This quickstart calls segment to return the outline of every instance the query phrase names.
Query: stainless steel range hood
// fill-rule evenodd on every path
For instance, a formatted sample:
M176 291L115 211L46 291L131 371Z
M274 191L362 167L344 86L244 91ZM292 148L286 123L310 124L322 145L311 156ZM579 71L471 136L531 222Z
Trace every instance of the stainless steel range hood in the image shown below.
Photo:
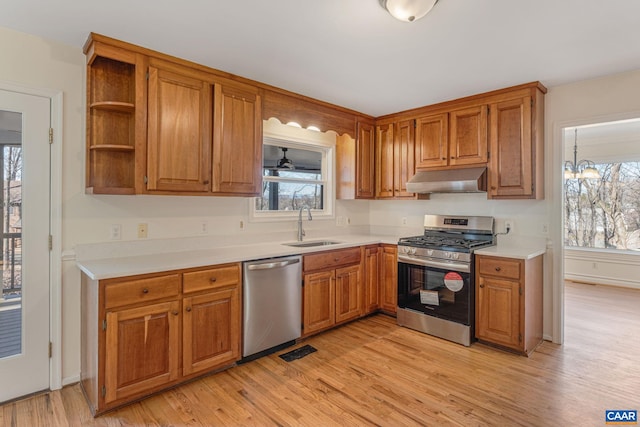
M480 167L478 168L472 168L456 169L433 171L419 171L408 181L406 187L408 192L415 193L471 193L486 192L486 167Z

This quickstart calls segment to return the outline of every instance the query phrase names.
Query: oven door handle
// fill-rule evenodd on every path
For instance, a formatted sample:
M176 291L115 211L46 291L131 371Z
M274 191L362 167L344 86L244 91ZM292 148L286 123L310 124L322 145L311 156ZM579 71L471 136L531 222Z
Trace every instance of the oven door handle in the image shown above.
M403 262L403 263L443 269L460 272L470 273L470 264L465 263L461 263L449 261L439 261L432 258L424 258L408 257L398 254L398 262Z

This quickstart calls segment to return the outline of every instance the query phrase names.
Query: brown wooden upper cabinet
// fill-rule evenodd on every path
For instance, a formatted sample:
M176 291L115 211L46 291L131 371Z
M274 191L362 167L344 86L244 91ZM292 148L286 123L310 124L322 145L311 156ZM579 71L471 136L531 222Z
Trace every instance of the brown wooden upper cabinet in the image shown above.
M98 194L173 194L247 196L258 195L261 187L262 141L262 121L260 88L224 78L205 67L92 33L85 47L87 58L88 107L86 192Z
M391 169L397 164L390 160L393 150L390 141L398 141L398 125L415 119L415 170L421 170L475 167L487 167L487 197L491 199L542 199L544 195L544 140L544 96L546 89L539 82L535 82L446 102L392 115L381 119L377 127L377 161L376 165L377 183L376 198L394 198L403 193L395 191L401 186L396 186L398 169ZM408 162L404 162L405 172L412 169ZM388 124L393 120L396 125Z
M211 85L187 67L181 67L165 61L151 59L148 84L147 165L147 190L154 191L187 192L208 192L211 188L211 149L212 135L211 131L212 119Z
M415 155L416 169L425 169L433 167L440 167L447 166L449 155L448 118L448 113L439 114L420 117L416 120L416 134Z
M448 166L454 166L486 164L487 160L487 105L481 105L450 112L416 118L416 169L421 170L432 168L442 168Z
M217 194L228 195L256 196L260 194L262 174L262 129L261 98L257 88L247 85L226 80L217 79L214 86L213 162L213 176L212 191Z
M534 88L529 92L511 99L498 100L490 105L490 149L491 155L488 166L488 197L494 199L506 199L521 198L542 199L544 195L544 162L543 155L544 151L543 130L544 110L544 94L540 89Z
M346 133L336 137L336 199L348 200L357 199L373 199L375 195L375 126L373 121L361 118L356 124L356 140Z
M392 123L376 125L376 198L414 198L415 194L407 192L405 183L415 174L414 159L414 136L415 124L414 120L403 120Z
M371 123L359 121L357 127L356 154L356 193L355 197L358 199L371 199L375 197L375 126Z
M449 165L454 166L482 164L487 162L487 105L480 105L460 110L456 110L449 113L450 124L449 129L450 140L449 143Z
M187 68L165 63L172 71L162 70L163 62L153 61L149 68L147 168L148 173L147 190L195 193L201 192L228 195L251 196L259 193L261 183L262 129L260 96L257 88L222 79L206 80L209 76L204 76ZM180 67L182 72L176 72Z
M311 122L319 119L323 128L337 130L337 151L336 198L341 199L411 199L417 196L406 191L406 184L418 170L457 168L482 166L487 168L487 196L491 199L540 199L544 197L544 85L534 82L397 113L376 119L167 55L96 34L91 34L84 48L87 59L87 119L86 192L97 194L161 194L251 196L260 195L262 176L262 120L272 117Z

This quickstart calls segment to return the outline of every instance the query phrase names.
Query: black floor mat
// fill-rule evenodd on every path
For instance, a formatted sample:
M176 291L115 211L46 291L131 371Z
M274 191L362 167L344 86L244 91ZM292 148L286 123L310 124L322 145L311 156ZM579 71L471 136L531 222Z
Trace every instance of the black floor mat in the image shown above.
M283 354L279 355L279 357L288 362L299 359L318 350L310 345L306 345L299 348Z

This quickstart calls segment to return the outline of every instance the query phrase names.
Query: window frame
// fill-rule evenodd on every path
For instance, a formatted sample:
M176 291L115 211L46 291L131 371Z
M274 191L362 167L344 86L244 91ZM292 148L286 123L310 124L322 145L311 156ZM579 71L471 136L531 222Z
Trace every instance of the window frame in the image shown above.
M563 207L563 230L562 243L565 250L572 250L589 252L618 253L627 253L640 254L640 248L622 248L591 246L585 246L573 245L567 242L569 228L567 224L574 212L570 207L567 207L568 189L568 181L582 180L582 178L563 179L562 201ZM599 158L593 161L596 168L611 166L615 164L635 163L640 164L636 157L632 156L632 160L621 160L617 157L610 156L606 161ZM578 199L585 195L584 189L579 193L570 193L575 197L576 195ZM597 223L596 228L600 227L601 223ZM631 231L635 233L638 229ZM608 160L613 157L615 160ZM606 240L602 243L607 244ZM627 219L625 214L624 219Z
M284 125L272 119L264 122L263 133L263 144L275 146L313 151L321 153L322 157L321 175L323 179L319 181L315 180L308 182L323 182L323 209L310 209L314 219L335 219L335 152L336 140L334 131L325 133ZM250 222L267 222L288 221L297 219L298 211L260 211L255 209L256 197L251 197L249 201L249 218Z

